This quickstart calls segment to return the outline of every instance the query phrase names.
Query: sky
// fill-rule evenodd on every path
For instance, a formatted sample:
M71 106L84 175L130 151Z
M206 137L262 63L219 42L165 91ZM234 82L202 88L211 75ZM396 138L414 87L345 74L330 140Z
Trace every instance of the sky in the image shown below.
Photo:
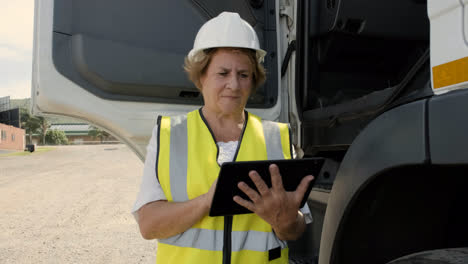
M0 97L8 96L12 99L30 98L32 63L33 30L34 12L34 0L0 0L1 7L0 8Z

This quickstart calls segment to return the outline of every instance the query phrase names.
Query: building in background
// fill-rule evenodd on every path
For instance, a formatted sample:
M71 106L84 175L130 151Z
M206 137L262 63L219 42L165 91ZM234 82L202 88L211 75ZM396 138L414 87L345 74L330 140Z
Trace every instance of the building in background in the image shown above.
M20 116L20 112L18 107L13 107L11 106L10 97L8 96L6 97L1 97L0 100L0 123L12 126L19 128L21 128L20 123L21 123Z
M0 97L0 112L9 110L10 108L10 96L5 96L7 97Z
M8 96L6 97L1 97L0 100L0 149L13 150L17 150L21 151L25 149L25 130L20 128L20 121L19 108L11 109L10 104L10 97Z
M69 144L75 145L88 144L104 144L119 143L118 140L111 136L106 137L102 140L98 137L93 137L90 132L96 128L88 124L84 123L64 123L62 124L52 124L48 130L58 130L64 132L68 140ZM38 145L41 141L41 136L38 134L33 134L33 143Z
M52 124L49 130L57 130L64 131L66 136L67 136L69 143L70 144L83 144L94 141L94 140L90 135L89 137L89 133L92 129L92 128L89 124L83 123L79 124L75 123L74 124L70 124L64 123L66 124Z
M17 150L21 151L25 149L25 133L24 129L19 128L12 126L0 123L0 149L13 150Z

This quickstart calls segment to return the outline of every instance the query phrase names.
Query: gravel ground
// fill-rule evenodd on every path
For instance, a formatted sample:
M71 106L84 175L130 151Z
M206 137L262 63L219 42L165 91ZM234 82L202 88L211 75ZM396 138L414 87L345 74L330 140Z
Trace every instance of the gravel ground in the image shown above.
M17 150L10 150L0 149L0 154L7 154L19 151Z
M139 187L144 164L124 145L67 146L58 147L51 151L24 156L0 156L0 263L155 263L156 241L145 241L140 235L137 225L130 212Z

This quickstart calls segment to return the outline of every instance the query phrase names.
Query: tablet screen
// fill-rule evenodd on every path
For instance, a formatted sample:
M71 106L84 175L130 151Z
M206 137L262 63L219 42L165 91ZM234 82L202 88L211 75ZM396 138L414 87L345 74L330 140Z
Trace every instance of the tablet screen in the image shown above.
M252 213L252 212L233 201L233 196L238 195L246 200L251 200L236 186L241 180L249 185L253 190L258 190L248 175L251 170L256 170L268 186L271 187L271 179L269 169L269 164L276 164L279 168L285 190L288 191L294 191L305 176L310 175L314 175L314 179L310 184L299 207L303 207L307 199L324 162L324 158L309 158L305 159L283 160L252 161L238 162L225 162L221 167L209 216L220 216L241 214Z

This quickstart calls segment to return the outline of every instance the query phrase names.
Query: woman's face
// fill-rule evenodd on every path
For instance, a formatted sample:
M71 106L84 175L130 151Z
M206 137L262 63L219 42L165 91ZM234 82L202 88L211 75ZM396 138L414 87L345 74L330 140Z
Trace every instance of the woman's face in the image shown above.
M217 114L225 115L242 113L244 109L251 92L253 84L253 67L247 55L240 50L232 49L227 49L221 48L214 53L205 73L200 77L201 89L205 104L204 109Z

